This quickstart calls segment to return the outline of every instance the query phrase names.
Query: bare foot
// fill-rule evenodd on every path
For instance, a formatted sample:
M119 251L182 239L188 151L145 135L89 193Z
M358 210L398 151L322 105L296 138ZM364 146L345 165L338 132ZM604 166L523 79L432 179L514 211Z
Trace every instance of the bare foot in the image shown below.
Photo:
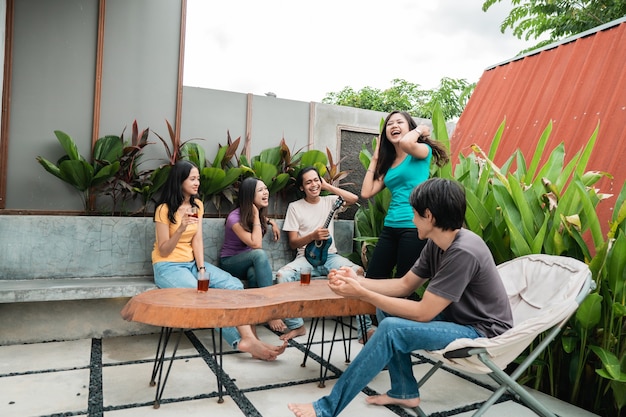
M286 333L279 337L282 341L287 341L293 338L304 335L306 334L306 330L303 324L302 326L301 326Z
M375 328L371 328L371 329L367 331L367 340L371 339L371 338L375 332ZM358 340L358 343L363 344L364 344L364 339L362 338Z
M367 403L375 405L396 405L408 408L414 408L420 405L420 399L419 397L411 399L398 399L389 397L387 394L383 394L379 395L369 396L365 399Z
M289 403L287 408L293 412L296 417L317 417L313 407L312 403L304 404L293 404Z
M254 358L263 360L268 361L272 361L276 359L278 355L282 354L286 347L284 343L282 346L272 346L265 343L257 339L243 339L238 342L237 349L240 351L248 353Z
M284 322L280 319L274 319L276 320L272 320L267 323L271 330L278 332L283 332L288 329Z

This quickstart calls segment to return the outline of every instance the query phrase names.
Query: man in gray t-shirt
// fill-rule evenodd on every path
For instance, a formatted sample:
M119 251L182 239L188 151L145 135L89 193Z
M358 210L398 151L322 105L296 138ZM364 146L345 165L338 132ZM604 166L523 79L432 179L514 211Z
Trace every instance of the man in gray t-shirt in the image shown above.
M329 286L335 292L346 297L357 298L377 306L379 328L336 383L330 394L310 404L289 404L290 410L297 416L337 416L360 391L387 365L392 387L386 394L367 397L367 403L378 405L396 405L412 408L419 406L420 398L417 381L413 375L411 352L418 350L439 350L458 338L492 337L502 333L513 326L512 315L506 292L489 249L481 238L472 232L462 228L466 207L464 188L457 182L440 178L432 178L414 188L409 199L414 211L413 221L417 228L419 237L428 241L415 265L403 277L396 279L368 279L358 275L348 267L329 273ZM428 286L420 302L405 298L428 282Z
M452 302L441 313L441 320L472 326L485 337L492 337L502 333L512 326L512 316L507 295L489 249L478 235L466 229L459 229L453 241L444 252L432 240L428 241L420 257L410 271L417 276L429 280L427 291Z

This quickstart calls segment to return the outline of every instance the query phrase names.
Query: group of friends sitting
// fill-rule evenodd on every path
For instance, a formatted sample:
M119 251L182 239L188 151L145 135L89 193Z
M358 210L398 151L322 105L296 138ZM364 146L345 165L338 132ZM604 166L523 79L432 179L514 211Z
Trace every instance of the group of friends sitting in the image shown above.
M392 196L382 231L366 270L338 253L333 241L333 222L326 219L339 201L350 206L358 201L358 195L326 182L314 167L301 168L295 184L305 197L289 204L282 228L287 234L289 246L298 252L295 259L275 272L277 283L298 281L301 267L310 266L312 277L327 277L330 289L339 295L360 299L376 306L378 327L374 328L370 316L360 317L359 340L364 346L334 386L330 394L312 403L287 405L296 417L337 416L361 390L386 366L389 370L391 388L387 393L368 397L369 404L415 407L420 403L419 389L412 371L411 352L419 349L436 350L459 338L493 337L512 327L512 316L507 296L489 249L480 237L463 227L466 204L463 186L451 179L429 178L431 162L443 167L449 160L445 148L430 136L430 127L417 124L407 112L394 111L387 116L362 184L361 198L370 198L386 187ZM243 289L242 279L251 287L266 287L274 284L272 267L261 245L267 232L277 241L281 234L275 220L268 218L269 190L262 180L250 177L240 182L236 208L227 216L224 241L218 266L205 262L202 232L203 203L197 197L200 181L199 169L189 161L179 161L172 167L155 212L156 238L152 256L155 283L159 287L195 287L198 273L209 273L211 288ZM264 343L257 335L256 327L247 325L221 329L224 339L235 349L262 360L272 361L285 351L289 340L306 334L302 318L276 319L266 324L279 335L279 344ZM329 241L325 262L311 265L304 253L308 243ZM415 296L416 291L429 283L421 298Z

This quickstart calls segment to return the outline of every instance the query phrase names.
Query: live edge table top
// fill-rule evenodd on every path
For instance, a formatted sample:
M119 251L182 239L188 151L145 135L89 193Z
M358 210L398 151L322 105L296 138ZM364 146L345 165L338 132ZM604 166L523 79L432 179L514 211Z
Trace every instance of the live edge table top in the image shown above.
M128 321L133 321L162 327L191 329L196 328L212 328L264 323L272 319L300 317L304 318L338 316L349 316L375 313L375 308L370 304L359 300L346 298L333 293L328 286L328 280L313 280L309 286L301 286L299 282L282 283L268 287L241 290L211 289L204 293L199 293L196 289L184 288L155 289L144 292L131 298L121 312L123 318Z

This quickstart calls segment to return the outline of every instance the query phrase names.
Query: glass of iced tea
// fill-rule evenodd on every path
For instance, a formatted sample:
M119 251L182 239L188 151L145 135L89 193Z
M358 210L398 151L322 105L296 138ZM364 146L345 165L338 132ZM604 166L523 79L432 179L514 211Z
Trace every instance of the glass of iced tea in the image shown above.
M187 210L187 212L190 217L194 217L197 218L198 216L198 208L193 206Z
M198 293L203 293L208 291L209 285L210 284L209 273L204 270L200 270L198 273L197 280L197 289Z
M311 267L309 266L304 266L300 268L300 284L303 285L308 285L310 284L311 276Z

